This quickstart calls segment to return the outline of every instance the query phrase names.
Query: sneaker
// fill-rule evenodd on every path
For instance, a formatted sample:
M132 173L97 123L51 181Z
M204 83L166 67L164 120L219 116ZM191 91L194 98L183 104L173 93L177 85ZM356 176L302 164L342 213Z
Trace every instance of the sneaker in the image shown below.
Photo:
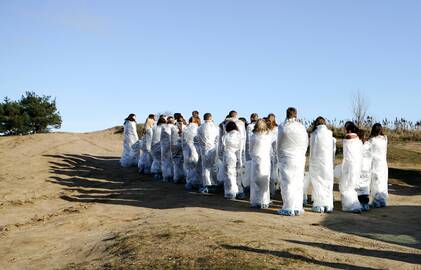
M279 210L276 212L280 215L285 216L294 216L294 211L290 210Z
M259 204L252 204L251 207L253 209L261 209L261 205Z
M244 192L240 193L238 193L236 197L238 198L236 199L242 200L240 199L245 199L246 196Z
M261 207L261 209L268 209L269 208L269 204L262 204Z
M300 216L304 214L304 211L302 210L294 210L294 215L296 216Z
M325 210L324 207L314 206L313 205L312 210L313 212L320 213L324 213Z
M228 200L235 200L236 199L236 195L232 194L226 194L224 197Z
M209 192L208 188L206 187L201 187L199 190L200 193L204 194L208 194Z

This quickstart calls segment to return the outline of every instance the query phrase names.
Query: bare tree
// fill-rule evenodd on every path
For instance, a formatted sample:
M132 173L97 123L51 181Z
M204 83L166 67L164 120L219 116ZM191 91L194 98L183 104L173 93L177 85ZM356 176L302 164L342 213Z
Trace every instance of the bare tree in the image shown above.
M355 121L358 126L362 126L367 115L368 107L368 103L367 99L360 90L357 90L353 95L352 104L352 108L353 120Z

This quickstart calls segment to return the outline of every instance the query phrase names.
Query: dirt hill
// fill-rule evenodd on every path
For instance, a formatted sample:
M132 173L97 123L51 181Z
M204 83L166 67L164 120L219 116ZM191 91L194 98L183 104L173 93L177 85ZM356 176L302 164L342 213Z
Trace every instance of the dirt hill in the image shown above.
M158 182L138 174L136 168L122 169L118 162L122 147L122 135L112 129L104 131L84 134L60 133L0 138L0 269L99 269L188 268L246 269L265 268L302 269L324 268L345 269L421 269L421 143L390 145L390 207L359 215L340 212L340 202L335 203L336 211L329 215L306 212L305 216L292 218L276 216L275 212L280 206L280 195L275 198L275 207L266 211L251 210L247 201L226 201L221 194L209 196L185 192L182 185ZM335 198L340 199L336 190Z

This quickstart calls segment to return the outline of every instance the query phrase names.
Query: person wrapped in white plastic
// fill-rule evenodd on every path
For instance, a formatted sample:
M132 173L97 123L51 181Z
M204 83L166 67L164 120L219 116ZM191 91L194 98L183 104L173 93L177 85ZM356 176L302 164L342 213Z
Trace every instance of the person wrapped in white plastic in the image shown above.
M223 156L224 172L225 179L224 184L224 193L225 198L232 200L236 198L243 198L244 193L241 181L241 175L242 161L241 154L242 148L241 135L235 122L231 121L226 124L225 129L226 133L222 139L222 142L224 150Z
M388 175L387 152L387 148L388 142L387 138L383 133L383 129L380 123L376 123L372 128L371 135L369 141L371 145L372 160L371 173L371 207L374 208L386 207L388 199Z
M345 123L346 137L343 141L343 160L341 168L342 172L340 174L341 176L339 185L339 189L341 194L342 210L346 212L361 213L361 205L358 199L358 195L356 190L360 180L362 157L362 142L358 135L360 131L356 125L352 122Z
M161 133L162 125L166 124L166 120L164 116L160 116L157 122L157 125L153 127L153 133L151 151L153 160L151 168L151 172L154 176L155 179L160 179L162 178L161 157L161 145L160 141L161 137Z
M173 180L173 165L171 148L172 142L171 144L172 132L172 127L174 127L174 118L171 116L169 116L166 123L162 125L161 130L161 137L160 141L161 149L161 163L163 180L167 182L168 182Z
M180 113L175 113L174 117L176 121L176 124L172 126L171 137L172 135L171 143L172 145L171 150L173 162L173 179L174 183L179 183L185 178L184 167L183 151L182 144L182 133L185 127L186 127L186 123L183 117Z
M270 186L271 194L273 197L278 189L279 191L279 165L277 149L278 139L278 124L276 123L276 119L275 115L276 114L270 113L266 119L269 130L269 134L270 133L272 138L271 145L272 145L271 150L271 165Z
M200 151L197 136L200 119L196 117L191 117L188 125L184 130L182 134L183 149L184 163L184 168L186 176L186 182L185 186L186 190L197 190L200 188L201 170L200 158L199 151Z
M270 190L269 183L270 185L271 162L271 149L272 135L270 134L265 120L261 119L256 122L253 134L250 139L250 153L252 160L252 175L250 185L250 203L252 208L265 209L269 207L270 201Z
M238 113L234 110L229 112L224 121L219 124L219 129L218 150L218 155L217 166L218 168L217 173L217 177L218 185L224 185L225 180L225 176L223 160L224 156L224 146L222 142L224 135L226 135L226 127L227 123L232 122L230 121L237 123L238 121Z
M250 144L251 138L253 135L253 131L256 123L259 119L259 117L257 113L253 113L250 117L250 122L247 126L246 131L245 162L245 174L244 178L246 186L249 186L251 182L252 172L252 159L250 149Z
M136 120L136 116L135 114L131 114L125 119L124 126L124 137L123 152L120 161L121 166L123 167L127 167L136 166L138 161L136 158L138 156L137 154L132 148L133 145L138 142L137 125Z
M362 157L361 170L360 179L357 185L356 189L359 201L361 205L361 211L369 211L369 199L370 191L371 173L372 159L371 146L371 141L367 141L363 143L362 150Z
M198 140L200 148L200 153L202 164L202 169L201 184L200 193L212 193L216 191L217 181L215 173L215 169L217 157L217 147L219 132L218 126L215 125L213 121L212 116L209 112L204 115L204 122L198 130Z
M312 187L312 196L313 204L312 211L320 213L324 212L329 213L333 211L334 206L333 204L334 200L333 196L334 174L333 163L334 165L335 147L336 141L333 137L333 133L327 128L325 119L322 117L317 117L313 124L313 130L310 136L310 151L309 176Z
M150 114L146 120L144 126L144 135L142 139L143 143L142 144L142 154L140 157L138 164L138 169L141 174L143 174L147 175L151 173L152 159L151 149L152 145L153 130L153 126L155 122L155 115L151 114Z
M278 142L278 152L280 175L281 194L282 196L283 205L282 209L278 211L278 214L286 216L298 216L304 214L303 203L303 195L304 173L306 158L306 153L308 145L308 135L304 126L296 119L297 115L297 110L294 108L288 108L287 113L287 119L283 125L279 127Z

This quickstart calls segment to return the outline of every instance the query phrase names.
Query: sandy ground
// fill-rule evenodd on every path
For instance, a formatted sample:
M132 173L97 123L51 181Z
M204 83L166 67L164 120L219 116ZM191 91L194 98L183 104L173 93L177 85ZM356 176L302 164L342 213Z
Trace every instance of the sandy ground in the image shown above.
M421 144L398 145L395 150L397 157L391 158L390 207L359 215L340 212L340 202L335 203L336 211L330 215L306 212L304 216L291 218L278 216L274 213L280 205L280 196L275 198L275 207L266 211L251 210L247 201L226 201L221 194L210 196L184 192L183 186L158 182L138 174L135 168L124 169L119 167L118 159L122 148L122 137L111 130L86 134L57 133L18 137L0 137L0 269L135 269L144 268L175 269L195 268L246 269L268 268L273 269L421 269L421 165L417 159L421 156ZM410 158L406 158L406 151L410 151Z

